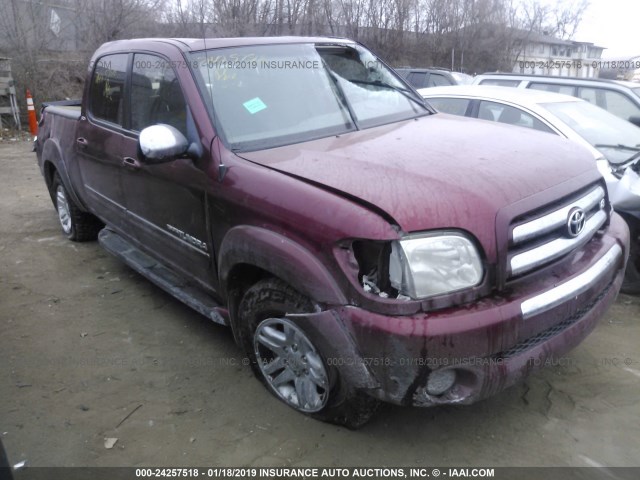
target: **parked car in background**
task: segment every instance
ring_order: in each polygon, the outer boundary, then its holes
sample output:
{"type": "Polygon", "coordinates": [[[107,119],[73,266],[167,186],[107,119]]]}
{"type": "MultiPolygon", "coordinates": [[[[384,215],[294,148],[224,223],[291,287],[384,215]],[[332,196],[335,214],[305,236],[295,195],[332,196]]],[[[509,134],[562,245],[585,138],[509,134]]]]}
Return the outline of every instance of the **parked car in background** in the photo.
{"type": "Polygon", "coordinates": [[[416,89],[440,86],[470,84],[472,83],[473,77],[469,75],[440,68],[418,68],[403,67],[395,69],[406,81],[416,89]]]}
{"type": "Polygon", "coordinates": [[[509,124],[555,134],[575,141],[590,149],[606,181],[613,206],[626,220],[632,233],[632,249],[622,290],[627,293],[640,294],[640,260],[638,251],[640,227],[640,128],[588,102],[571,96],[535,90],[523,90],[501,87],[472,85],[468,86],[442,87],[418,90],[434,108],[441,112],[509,124]]]}
{"type": "Polygon", "coordinates": [[[578,97],[602,108],[617,116],[640,126],[640,84],[632,82],[616,80],[569,77],[563,77],[536,75],[524,75],[508,73],[486,73],[473,78],[473,85],[487,85],[513,87],[536,90],[540,90],[578,97]]]}

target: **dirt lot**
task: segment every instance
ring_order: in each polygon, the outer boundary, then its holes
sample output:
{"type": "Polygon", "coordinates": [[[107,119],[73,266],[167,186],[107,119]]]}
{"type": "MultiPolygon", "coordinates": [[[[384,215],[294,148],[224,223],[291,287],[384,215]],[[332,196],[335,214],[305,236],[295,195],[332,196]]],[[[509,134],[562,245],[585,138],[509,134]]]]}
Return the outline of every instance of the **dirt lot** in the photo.
{"type": "Polygon", "coordinates": [[[524,384],[473,406],[425,409],[385,406],[368,426],[356,432],[310,420],[279,403],[253,378],[229,332],[190,310],[104,252],[96,243],[78,244],[64,240],[29,143],[0,143],[0,435],[12,464],[25,459],[30,466],[207,466],[384,466],[535,466],[624,466],[639,465],[640,411],[640,298],[621,296],[591,336],[571,354],[524,384]],[[105,448],[105,437],[118,438],[112,449],[105,448]]]}

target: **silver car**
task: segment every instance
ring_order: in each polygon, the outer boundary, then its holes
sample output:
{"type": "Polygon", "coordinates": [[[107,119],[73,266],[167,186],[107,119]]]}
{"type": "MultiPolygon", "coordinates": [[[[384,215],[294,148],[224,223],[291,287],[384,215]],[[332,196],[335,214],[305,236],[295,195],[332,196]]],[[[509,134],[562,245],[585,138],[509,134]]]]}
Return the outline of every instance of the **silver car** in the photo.
{"type": "Polygon", "coordinates": [[[440,112],[505,123],[555,134],[573,140],[591,151],[596,162],[606,181],[612,206],[627,220],[633,238],[630,258],[622,290],[627,293],[640,294],[640,261],[638,253],[640,228],[640,128],[584,100],[571,96],[542,91],[517,89],[493,86],[463,85],[464,86],[438,87],[417,90],[433,107],[440,112]]]}

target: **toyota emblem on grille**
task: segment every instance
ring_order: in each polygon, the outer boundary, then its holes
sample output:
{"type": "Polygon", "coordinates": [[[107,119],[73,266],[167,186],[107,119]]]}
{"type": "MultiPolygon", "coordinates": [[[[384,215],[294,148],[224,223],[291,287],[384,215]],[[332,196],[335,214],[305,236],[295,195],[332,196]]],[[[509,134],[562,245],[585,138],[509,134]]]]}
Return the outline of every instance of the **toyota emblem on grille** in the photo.
{"type": "Polygon", "coordinates": [[[585,225],[586,221],[586,217],[585,212],[580,208],[576,207],[571,209],[568,215],[567,224],[567,232],[570,237],[577,237],[582,231],[585,225]]]}

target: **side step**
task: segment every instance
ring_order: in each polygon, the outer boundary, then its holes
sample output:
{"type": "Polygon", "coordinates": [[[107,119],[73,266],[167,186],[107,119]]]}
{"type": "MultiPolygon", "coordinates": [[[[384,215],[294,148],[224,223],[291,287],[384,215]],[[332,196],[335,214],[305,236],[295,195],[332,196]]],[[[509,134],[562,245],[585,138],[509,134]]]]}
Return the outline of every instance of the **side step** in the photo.
{"type": "Polygon", "coordinates": [[[104,227],[100,232],[98,238],[100,245],[110,253],[126,263],[131,268],[151,281],[161,288],[201,314],[217,323],[224,325],[228,324],[226,317],[227,311],[223,308],[212,298],[200,289],[191,285],[166,267],[134,246],[114,231],[104,227]]]}

